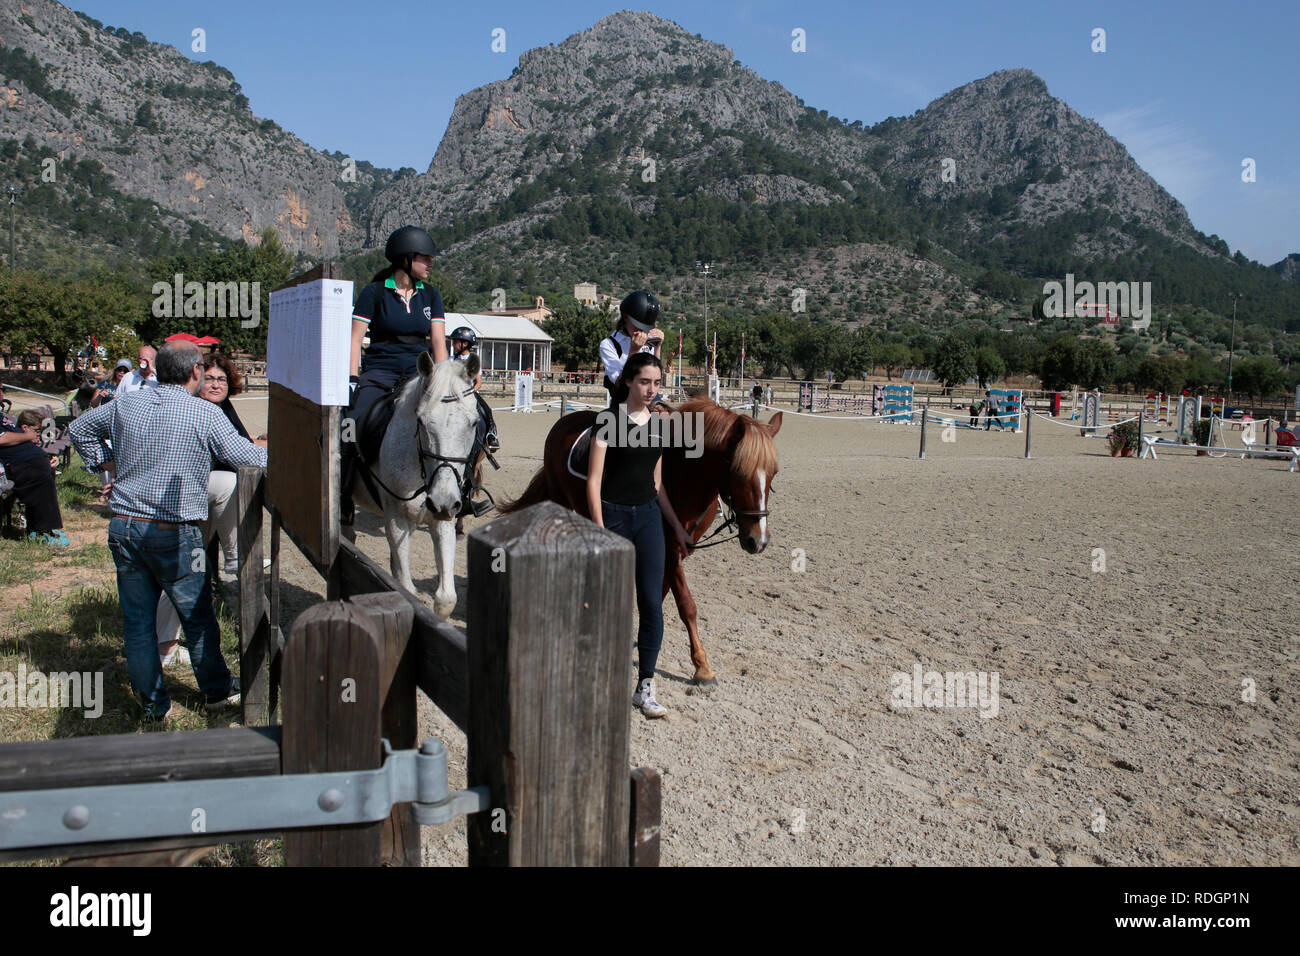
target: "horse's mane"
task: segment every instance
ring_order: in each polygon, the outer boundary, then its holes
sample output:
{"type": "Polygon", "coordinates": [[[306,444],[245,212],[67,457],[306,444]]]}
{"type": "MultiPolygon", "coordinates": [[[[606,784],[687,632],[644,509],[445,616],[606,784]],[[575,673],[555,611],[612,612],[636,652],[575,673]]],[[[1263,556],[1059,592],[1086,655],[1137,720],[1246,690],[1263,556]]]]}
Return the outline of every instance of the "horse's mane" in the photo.
{"type": "Polygon", "coordinates": [[[704,445],[706,450],[726,453],[737,422],[741,424],[743,432],[732,457],[731,470],[739,479],[748,480],[760,469],[770,478],[776,471],[778,459],[774,441],[769,431],[756,420],[724,408],[707,399],[697,399],[675,406],[675,410],[684,415],[698,413],[704,416],[704,445]]]}

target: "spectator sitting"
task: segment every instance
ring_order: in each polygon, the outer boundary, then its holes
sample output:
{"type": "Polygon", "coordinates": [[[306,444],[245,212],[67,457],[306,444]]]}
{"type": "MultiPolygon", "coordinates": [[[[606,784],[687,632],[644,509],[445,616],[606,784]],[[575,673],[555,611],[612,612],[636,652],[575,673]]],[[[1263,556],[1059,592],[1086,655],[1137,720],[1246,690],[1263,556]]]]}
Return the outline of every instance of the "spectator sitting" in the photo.
{"type": "Polygon", "coordinates": [[[0,461],[9,480],[13,482],[15,495],[25,508],[30,540],[56,548],[67,547],[71,542],[61,530],[62,522],[58,501],[54,467],[57,462],[40,446],[42,415],[34,410],[26,410],[17,417],[17,424],[0,426],[0,461]]]}
{"type": "Polygon", "coordinates": [[[239,678],[232,676],[220,649],[220,629],[213,609],[211,588],[203,564],[193,559],[205,549],[200,526],[208,517],[206,486],[214,458],[232,466],[266,466],[266,451],[241,438],[228,419],[213,404],[194,399],[203,382],[202,357],[194,345],[175,341],[157,353],[159,386],[123,396],[76,419],[71,426],[72,439],[88,467],[114,471],[108,541],[118,572],[118,591],[123,612],[125,653],[132,686],[141,699],[146,720],[162,720],[171,707],[157,650],[156,613],[160,593],[166,592],[176,609],[186,636],[195,677],[211,711],[241,703],[239,678]],[[112,462],[106,461],[100,442],[112,436],[112,462]]]}
{"type": "Polygon", "coordinates": [[[128,373],[117,387],[117,397],[123,395],[149,387],[157,387],[159,383],[154,370],[154,363],[156,359],[156,351],[152,346],[142,345],[138,351],[138,367],[128,373]]]}
{"type": "Polygon", "coordinates": [[[90,402],[90,407],[97,407],[105,402],[112,400],[127,374],[133,371],[131,360],[122,357],[117,363],[110,377],[106,378],[98,384],[90,402]]]}

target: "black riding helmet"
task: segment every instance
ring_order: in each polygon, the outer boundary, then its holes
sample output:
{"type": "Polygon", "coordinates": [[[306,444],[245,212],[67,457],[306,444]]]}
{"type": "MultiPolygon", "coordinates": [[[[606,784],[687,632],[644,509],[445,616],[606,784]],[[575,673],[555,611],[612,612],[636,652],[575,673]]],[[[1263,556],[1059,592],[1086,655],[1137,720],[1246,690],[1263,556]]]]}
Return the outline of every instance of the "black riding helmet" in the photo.
{"type": "Polygon", "coordinates": [[[465,326],[457,327],[448,337],[453,341],[459,341],[464,342],[473,347],[476,345],[477,337],[473,330],[465,326]]]}
{"type": "Polygon", "coordinates": [[[656,327],[660,306],[655,296],[650,292],[643,290],[638,290],[625,297],[620,304],[620,315],[630,320],[633,326],[641,331],[648,332],[656,327]]]}
{"type": "Polygon", "coordinates": [[[412,257],[416,255],[427,255],[431,257],[435,256],[435,247],[432,239],[426,231],[416,226],[403,226],[392,233],[386,242],[385,255],[389,262],[402,268],[409,274],[412,257]]]}

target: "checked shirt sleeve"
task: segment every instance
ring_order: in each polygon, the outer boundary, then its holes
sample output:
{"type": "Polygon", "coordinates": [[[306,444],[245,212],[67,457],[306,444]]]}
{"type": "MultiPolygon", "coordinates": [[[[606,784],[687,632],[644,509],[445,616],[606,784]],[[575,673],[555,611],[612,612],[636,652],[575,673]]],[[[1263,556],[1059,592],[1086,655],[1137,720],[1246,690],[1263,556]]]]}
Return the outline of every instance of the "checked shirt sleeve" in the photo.
{"type": "Polygon", "coordinates": [[[78,453],[87,467],[97,471],[107,459],[103,442],[111,438],[111,418],[115,407],[110,403],[99,407],[76,418],[69,426],[69,434],[78,453]]]}
{"type": "Polygon", "coordinates": [[[219,413],[211,417],[208,435],[209,449],[214,459],[233,467],[246,466],[267,467],[267,451],[241,436],[224,414],[219,413]]]}

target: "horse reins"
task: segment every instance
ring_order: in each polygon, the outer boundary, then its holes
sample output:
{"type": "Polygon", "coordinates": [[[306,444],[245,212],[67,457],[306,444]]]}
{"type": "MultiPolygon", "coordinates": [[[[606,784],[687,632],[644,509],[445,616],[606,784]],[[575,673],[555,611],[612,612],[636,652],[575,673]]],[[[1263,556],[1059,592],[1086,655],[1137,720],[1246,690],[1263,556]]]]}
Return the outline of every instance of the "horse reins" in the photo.
{"type": "MultiPolygon", "coordinates": [[[[445,467],[452,470],[457,480],[457,487],[464,488],[467,480],[468,468],[473,456],[458,457],[435,454],[425,448],[424,431],[417,415],[415,429],[415,437],[421,473],[422,485],[410,495],[402,496],[392,491],[374,472],[366,462],[362,461],[361,465],[375,482],[394,499],[403,502],[412,500],[421,494],[426,496],[425,506],[432,513],[436,512],[428,498],[432,483],[439,470],[445,467]],[[426,468],[425,459],[437,461],[437,465],[430,471],[426,468]],[[457,471],[455,464],[467,466],[464,474],[457,471]]],[[[458,395],[443,396],[440,401],[444,403],[460,401],[475,392],[472,385],[458,395]]],[[[482,491],[492,501],[491,495],[480,485],[475,485],[470,491],[482,491]]],[[[490,452],[484,450],[484,454],[494,466],[498,467],[490,452]]]]}
{"type": "Polygon", "coordinates": [[[729,497],[725,498],[720,492],[718,499],[720,504],[726,511],[723,523],[699,541],[693,545],[693,550],[715,546],[733,540],[739,536],[740,531],[737,521],[737,517],[747,517],[762,518],[770,515],[770,510],[754,510],[742,509],[738,511],[733,507],[729,497]],[[709,541],[729,528],[733,528],[733,534],[725,538],[715,541],[709,541]]]}

